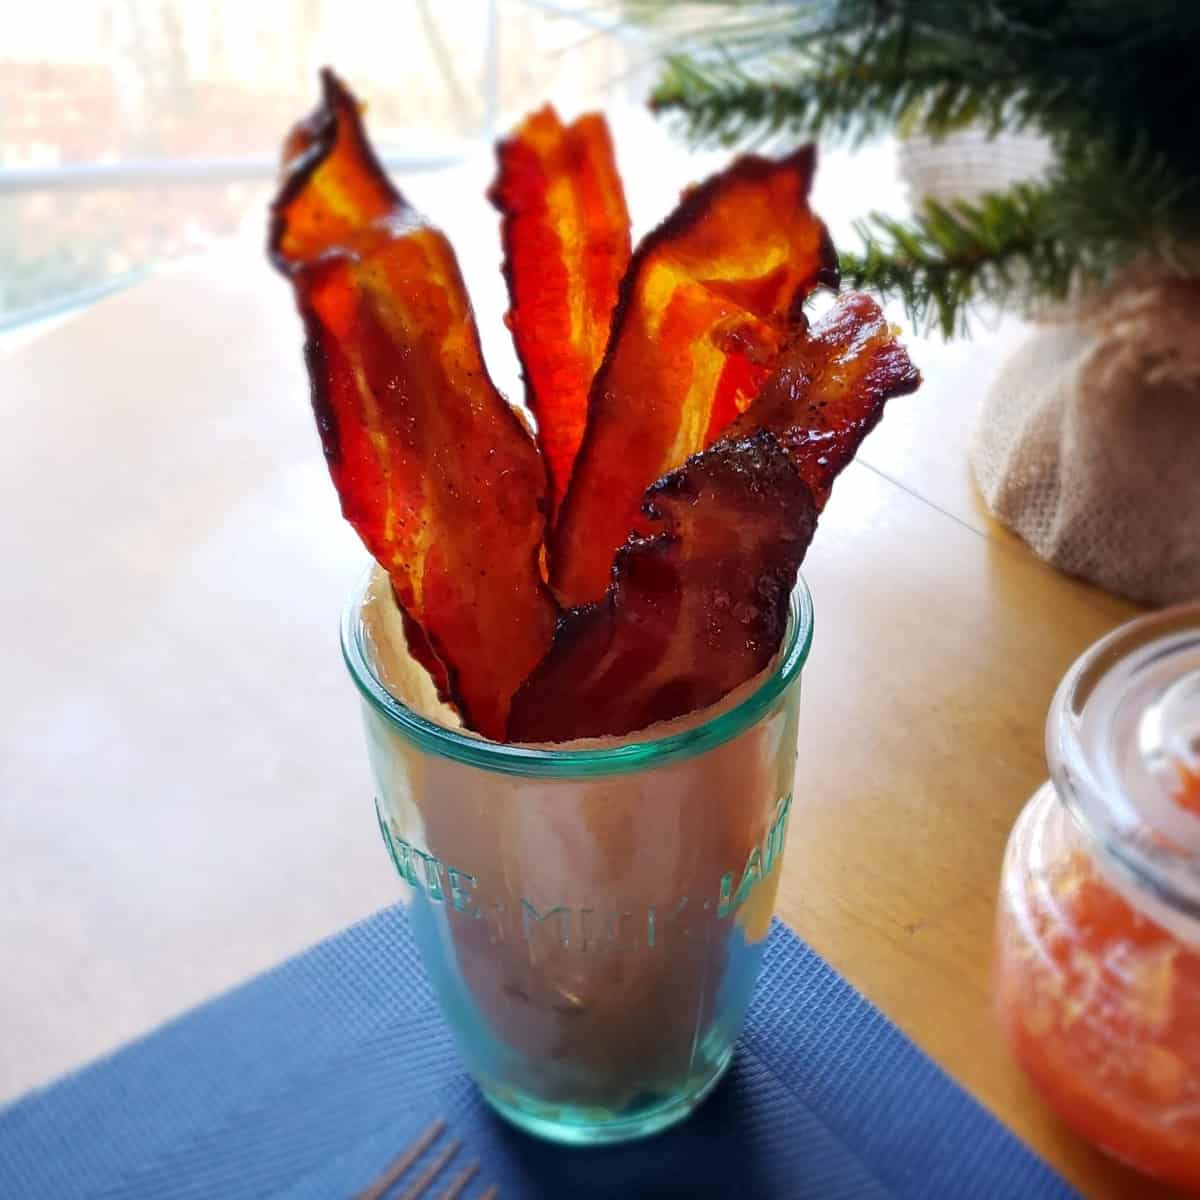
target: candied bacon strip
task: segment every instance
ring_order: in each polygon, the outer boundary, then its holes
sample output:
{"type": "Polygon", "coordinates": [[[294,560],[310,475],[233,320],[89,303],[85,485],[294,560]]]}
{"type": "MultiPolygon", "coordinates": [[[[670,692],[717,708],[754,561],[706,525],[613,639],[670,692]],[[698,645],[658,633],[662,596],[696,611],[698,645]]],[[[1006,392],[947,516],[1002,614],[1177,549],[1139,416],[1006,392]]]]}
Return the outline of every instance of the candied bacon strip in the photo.
{"type": "Polygon", "coordinates": [[[626,734],[710,705],[765,668],[778,649],[787,622],[789,597],[816,524],[816,509],[811,493],[786,453],[768,432],[742,439],[724,441],[691,459],[647,490],[643,510],[655,534],[633,538],[616,553],[609,590],[599,602],[570,611],[561,619],[550,652],[514,696],[508,724],[509,741],[554,742],[589,736],[626,734]]]}
{"type": "Polygon", "coordinates": [[[321,71],[322,101],[311,115],[296,125],[286,138],[282,159],[284,179],[277,198],[272,202],[267,251],[274,265],[287,275],[331,249],[345,249],[380,236],[379,224],[399,207],[407,207],[387,176],[366,137],[356,99],[328,67],[321,71]]]}
{"type": "Polygon", "coordinates": [[[836,475],[848,464],[890,397],[916,390],[921,377],[875,302],[863,294],[847,294],[784,355],[784,361],[749,408],[733,421],[718,442],[648,489],[643,510],[650,523],[668,520],[668,532],[633,538],[617,553],[609,590],[600,602],[574,610],[562,617],[550,652],[515,697],[510,715],[509,737],[521,741],[559,741],[584,736],[627,733],[715,702],[763,668],[777,650],[784,629],[786,599],[836,475]],[[741,615],[762,624],[739,637],[729,618],[741,615]]]}
{"type": "Polygon", "coordinates": [[[412,659],[427,671],[432,681],[438,698],[442,703],[453,704],[453,698],[449,673],[421,626],[407,611],[393,589],[393,597],[402,620],[402,627],[407,648],[412,659]]]}
{"type": "Polygon", "coordinates": [[[820,508],[824,506],[836,475],[850,462],[865,437],[878,422],[888,398],[917,390],[922,379],[875,300],[862,293],[847,293],[839,296],[831,310],[785,353],[781,363],[749,408],[730,425],[726,435],[739,438],[761,428],[771,431],[791,455],[820,508]]]}
{"type": "Polygon", "coordinates": [[[477,334],[448,242],[435,230],[419,225],[361,257],[328,254],[294,278],[308,332],[314,405],[330,469],[347,517],[389,575],[404,611],[420,626],[446,673],[449,690],[467,725],[492,738],[502,737],[510,696],[540,658],[552,635],[557,610],[542,582],[538,562],[545,526],[545,475],[530,435],[487,378],[477,334]]]}
{"type": "MultiPolygon", "coordinates": [[[[282,156],[285,183],[273,205],[267,252],[276,266],[287,275],[332,249],[354,247],[365,249],[382,236],[378,224],[404,202],[376,158],[362,126],[359,103],[331,70],[321,71],[322,103],[288,133],[282,156]]],[[[449,674],[421,628],[396,597],[410,654],[431,674],[440,700],[451,701],[449,674]]]]}
{"type": "Polygon", "coordinates": [[[547,463],[554,509],[561,503],[585,426],[589,388],[604,353],[619,284],[631,254],[628,212],[606,120],[600,114],[586,114],[567,126],[548,105],[527,118],[514,134],[497,145],[498,174],[488,196],[502,214],[501,226],[510,309],[506,317],[524,373],[527,403],[537,420],[539,445],[547,463]]]}
{"type": "Polygon", "coordinates": [[[816,155],[810,146],[778,161],[748,155],[687,194],[672,215],[639,244],[624,278],[605,356],[590,389],[587,426],[552,538],[551,582],[563,603],[577,605],[599,598],[606,586],[613,553],[637,522],[641,495],[651,483],[718,435],[725,423],[752,400],[752,392],[804,320],[801,303],[818,283],[837,283],[836,256],[824,226],[810,211],[807,198],[816,155]]]}
{"type": "Polygon", "coordinates": [[[468,725],[491,738],[503,737],[511,696],[549,646],[558,610],[541,579],[539,560],[545,533],[546,480],[537,448],[519,418],[491,383],[482,359],[474,318],[452,248],[389,185],[366,146],[355,103],[342,86],[326,73],[324,109],[305,124],[312,137],[294,158],[274,209],[272,257],[291,278],[307,334],[306,352],[318,429],[344,514],[388,574],[401,609],[425,636],[414,647],[445,670],[435,681],[448,689],[468,725]],[[385,212],[378,203],[385,194],[392,198],[385,212]]]}

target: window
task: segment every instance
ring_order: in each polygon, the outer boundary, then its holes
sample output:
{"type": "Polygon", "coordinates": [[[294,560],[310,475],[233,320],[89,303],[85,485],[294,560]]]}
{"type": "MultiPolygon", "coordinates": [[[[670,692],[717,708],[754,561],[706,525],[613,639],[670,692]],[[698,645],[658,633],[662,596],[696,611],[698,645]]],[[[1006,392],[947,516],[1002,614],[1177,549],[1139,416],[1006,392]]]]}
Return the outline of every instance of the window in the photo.
{"type": "Polygon", "coordinates": [[[159,262],[201,249],[223,236],[262,230],[282,135],[315,101],[317,68],[330,63],[370,105],[371,133],[394,172],[429,171],[453,162],[509,119],[550,96],[569,110],[633,94],[634,33],[616,20],[616,7],[585,0],[277,0],[109,0],[63,4],[49,1],[24,7],[20,21],[8,23],[0,59],[0,331],[43,318],[137,279],[159,262]]]}

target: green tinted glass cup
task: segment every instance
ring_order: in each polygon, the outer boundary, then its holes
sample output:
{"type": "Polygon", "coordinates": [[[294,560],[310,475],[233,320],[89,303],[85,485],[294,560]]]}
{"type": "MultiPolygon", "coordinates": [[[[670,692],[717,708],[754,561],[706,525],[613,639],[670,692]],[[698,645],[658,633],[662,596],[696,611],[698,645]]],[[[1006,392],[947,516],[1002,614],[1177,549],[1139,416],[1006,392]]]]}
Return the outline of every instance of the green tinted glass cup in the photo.
{"type": "Polygon", "coordinates": [[[401,880],[415,942],[463,1061],[490,1104],[515,1125],[555,1141],[580,1144],[616,1142],[652,1134],[684,1118],[718,1082],[730,1061],[751,998],[770,923],[791,809],[801,676],[812,638],[811,597],[802,581],[794,591],[784,645],[767,671],[709,710],[638,735],[542,748],[492,743],[453,726],[454,716],[437,705],[429,681],[408,656],[387,581],[376,571],[353,596],[343,616],[344,659],[361,694],[380,832],[401,880]]]}

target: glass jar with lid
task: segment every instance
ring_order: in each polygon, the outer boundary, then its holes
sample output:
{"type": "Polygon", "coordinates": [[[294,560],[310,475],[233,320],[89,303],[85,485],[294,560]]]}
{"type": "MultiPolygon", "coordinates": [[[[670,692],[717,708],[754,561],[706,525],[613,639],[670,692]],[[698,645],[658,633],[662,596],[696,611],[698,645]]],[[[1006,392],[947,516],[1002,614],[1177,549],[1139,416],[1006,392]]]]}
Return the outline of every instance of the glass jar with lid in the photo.
{"type": "Polygon", "coordinates": [[[1045,735],[1051,780],[1033,796],[1014,826],[1006,855],[999,901],[993,995],[1000,1023],[1021,1065],[1063,1119],[1100,1148],[1153,1176],[1200,1192],[1200,604],[1137,619],[1096,644],[1068,671],[1051,704],[1045,735]]]}

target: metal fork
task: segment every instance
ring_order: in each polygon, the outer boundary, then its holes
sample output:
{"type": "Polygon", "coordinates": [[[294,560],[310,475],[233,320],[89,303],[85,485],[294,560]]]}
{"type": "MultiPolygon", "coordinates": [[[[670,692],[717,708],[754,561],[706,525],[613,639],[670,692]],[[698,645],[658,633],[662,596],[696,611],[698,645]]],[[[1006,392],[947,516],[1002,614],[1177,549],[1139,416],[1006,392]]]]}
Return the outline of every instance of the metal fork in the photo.
{"type": "MultiPolygon", "coordinates": [[[[437,1140],[445,1130],[445,1120],[437,1118],[374,1180],[365,1188],[355,1194],[352,1200],[381,1200],[395,1186],[437,1140]]],[[[455,1139],[445,1145],[408,1187],[396,1200],[420,1200],[431,1195],[428,1190],[461,1147],[461,1142],[455,1139]]],[[[461,1169],[438,1196],[438,1200],[456,1200],[479,1171],[479,1163],[471,1162],[461,1169]]],[[[497,1186],[491,1186],[477,1200],[498,1200],[499,1192],[497,1186]]]]}

